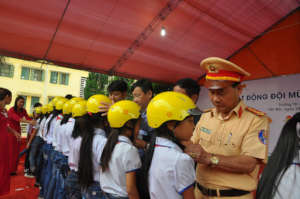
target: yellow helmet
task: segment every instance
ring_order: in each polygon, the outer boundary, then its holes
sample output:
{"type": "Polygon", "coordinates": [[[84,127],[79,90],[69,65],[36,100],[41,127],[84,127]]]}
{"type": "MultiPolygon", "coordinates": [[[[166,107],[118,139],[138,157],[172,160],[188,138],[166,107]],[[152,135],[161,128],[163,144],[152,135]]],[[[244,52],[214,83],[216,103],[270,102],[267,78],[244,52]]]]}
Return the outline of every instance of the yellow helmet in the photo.
{"type": "Polygon", "coordinates": [[[35,107],[34,109],[35,113],[40,114],[42,111],[42,107],[40,105],[39,107],[35,107]]]}
{"type": "Polygon", "coordinates": [[[60,98],[56,101],[55,105],[55,109],[58,110],[62,110],[63,108],[64,103],[65,103],[69,100],[66,98],[60,98]]]}
{"type": "Polygon", "coordinates": [[[72,115],[73,119],[75,117],[79,117],[85,115],[87,113],[86,106],[86,102],[87,101],[83,100],[78,102],[72,107],[72,115]]]}
{"type": "Polygon", "coordinates": [[[98,95],[94,95],[90,97],[87,101],[87,111],[91,113],[98,113],[99,111],[99,106],[103,105],[100,103],[104,102],[110,104],[113,102],[106,96],[101,94],[96,94],[98,95]]]}
{"type": "Polygon", "coordinates": [[[164,123],[168,121],[175,120],[180,121],[184,120],[187,116],[192,115],[200,115],[201,111],[197,108],[193,101],[187,96],[181,93],[174,92],[172,91],[167,91],[169,92],[164,92],[157,95],[151,100],[147,108],[147,115],[148,125],[152,128],[158,128],[164,123]]]}
{"type": "Polygon", "coordinates": [[[110,127],[115,128],[120,128],[128,121],[132,119],[136,119],[139,118],[140,114],[140,109],[141,109],[139,105],[132,101],[126,100],[122,100],[112,105],[109,109],[107,116],[110,127]]]}
{"type": "Polygon", "coordinates": [[[72,109],[73,107],[77,102],[84,101],[84,99],[79,97],[75,97],[66,102],[63,106],[63,113],[64,115],[69,114],[73,113],[72,112],[72,109]]]}
{"type": "Polygon", "coordinates": [[[47,112],[49,113],[53,111],[54,107],[52,102],[48,103],[50,104],[47,104],[48,110],[47,112]]]}
{"type": "Polygon", "coordinates": [[[53,98],[50,103],[52,103],[55,107],[56,102],[60,99],[65,97],[59,96],[57,96],[53,98]]]}
{"type": "Polygon", "coordinates": [[[42,113],[42,114],[46,114],[48,111],[48,107],[49,106],[45,105],[44,106],[43,105],[41,109],[42,113]]]}

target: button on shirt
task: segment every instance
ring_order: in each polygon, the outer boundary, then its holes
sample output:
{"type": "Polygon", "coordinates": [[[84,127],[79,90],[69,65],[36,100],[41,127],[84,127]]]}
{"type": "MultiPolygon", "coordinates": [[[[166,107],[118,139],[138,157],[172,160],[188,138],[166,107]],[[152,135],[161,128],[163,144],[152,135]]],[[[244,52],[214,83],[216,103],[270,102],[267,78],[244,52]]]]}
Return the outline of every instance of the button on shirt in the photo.
{"type": "Polygon", "coordinates": [[[183,199],[182,193],[186,190],[194,185],[195,179],[194,162],[192,158],[183,152],[181,148],[177,145],[171,141],[165,138],[157,137],[155,149],[149,172],[149,190],[151,199],[164,199],[168,198],[177,199],[183,199]]]}
{"type": "Polygon", "coordinates": [[[106,143],[107,139],[105,136],[105,131],[99,128],[95,129],[95,134],[93,140],[93,148],[92,146],[93,155],[92,162],[93,160],[94,177],[94,181],[98,181],[99,183],[100,175],[100,161],[102,153],[106,143]]]}
{"type": "Polygon", "coordinates": [[[114,148],[109,164],[109,168],[105,171],[100,170],[100,182],[101,188],[104,192],[112,194],[114,196],[125,197],[129,197],[126,189],[126,173],[131,172],[138,170],[141,166],[141,161],[139,156],[138,151],[133,145],[131,141],[125,136],[119,136],[119,141],[114,148]]]}
{"type": "MultiPolygon", "coordinates": [[[[191,141],[195,144],[200,144],[208,153],[224,155],[225,156],[233,156],[244,155],[263,160],[267,158],[267,143],[266,139],[269,131],[269,120],[265,115],[260,116],[250,111],[245,104],[241,101],[229,114],[226,118],[222,118],[221,114],[217,113],[216,109],[212,109],[212,110],[203,114],[194,131],[191,141]]],[[[257,185],[257,177],[259,168],[258,164],[253,172],[242,174],[227,172],[223,170],[198,163],[196,172],[197,176],[197,181],[203,186],[210,188],[232,188],[251,191],[255,190],[257,185]]]]}

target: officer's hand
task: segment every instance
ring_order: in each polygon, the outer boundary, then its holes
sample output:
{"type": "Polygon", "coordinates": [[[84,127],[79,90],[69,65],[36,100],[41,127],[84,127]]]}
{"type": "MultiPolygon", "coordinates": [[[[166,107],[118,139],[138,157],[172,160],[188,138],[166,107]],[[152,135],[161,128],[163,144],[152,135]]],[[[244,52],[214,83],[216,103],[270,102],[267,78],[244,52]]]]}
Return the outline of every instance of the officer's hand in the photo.
{"type": "Polygon", "coordinates": [[[103,116],[107,115],[107,113],[109,109],[112,104],[107,103],[103,102],[100,103],[103,105],[99,106],[99,112],[103,113],[100,115],[103,116]]]}
{"type": "Polygon", "coordinates": [[[197,163],[206,164],[210,164],[209,158],[210,154],[205,151],[201,146],[202,145],[196,144],[189,144],[185,149],[185,153],[186,153],[192,157],[197,163]]]}

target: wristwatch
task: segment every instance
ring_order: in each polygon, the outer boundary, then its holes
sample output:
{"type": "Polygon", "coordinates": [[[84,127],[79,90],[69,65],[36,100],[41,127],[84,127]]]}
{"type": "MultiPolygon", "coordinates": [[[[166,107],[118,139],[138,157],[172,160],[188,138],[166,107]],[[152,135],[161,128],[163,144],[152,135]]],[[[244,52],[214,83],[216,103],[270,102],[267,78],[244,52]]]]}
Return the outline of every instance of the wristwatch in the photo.
{"type": "Polygon", "coordinates": [[[215,165],[213,166],[218,165],[219,161],[219,158],[216,156],[212,154],[212,157],[211,155],[210,161],[211,165],[215,165]]]}

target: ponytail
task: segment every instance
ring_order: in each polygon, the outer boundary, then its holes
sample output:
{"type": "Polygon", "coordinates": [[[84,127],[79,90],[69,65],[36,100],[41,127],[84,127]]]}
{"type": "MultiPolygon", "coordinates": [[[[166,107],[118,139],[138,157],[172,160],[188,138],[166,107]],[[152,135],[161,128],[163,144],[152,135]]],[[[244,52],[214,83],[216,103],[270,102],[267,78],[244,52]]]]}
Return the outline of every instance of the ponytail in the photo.
{"type": "Polygon", "coordinates": [[[117,129],[115,128],[111,130],[110,135],[109,135],[105,146],[102,153],[100,166],[102,167],[102,171],[104,172],[109,166],[109,162],[111,158],[112,154],[113,151],[115,146],[118,142],[118,137],[122,129],[117,129]]]}
{"type": "Polygon", "coordinates": [[[87,189],[93,182],[93,175],[94,170],[93,166],[93,162],[92,157],[93,159],[93,153],[92,148],[94,135],[94,129],[91,122],[87,119],[85,124],[85,128],[86,127],[84,132],[82,132],[82,139],[81,143],[79,161],[78,174],[78,178],[80,186],[84,189],[87,189]]]}
{"type": "Polygon", "coordinates": [[[49,132],[49,131],[51,124],[52,120],[58,116],[58,115],[62,112],[58,110],[54,110],[52,114],[52,116],[49,121],[47,127],[47,131],[46,136],[49,132]]]}
{"type": "Polygon", "coordinates": [[[63,114],[63,119],[61,121],[60,125],[66,124],[68,121],[70,117],[71,119],[72,114],[65,114],[64,116],[63,114]]]}

